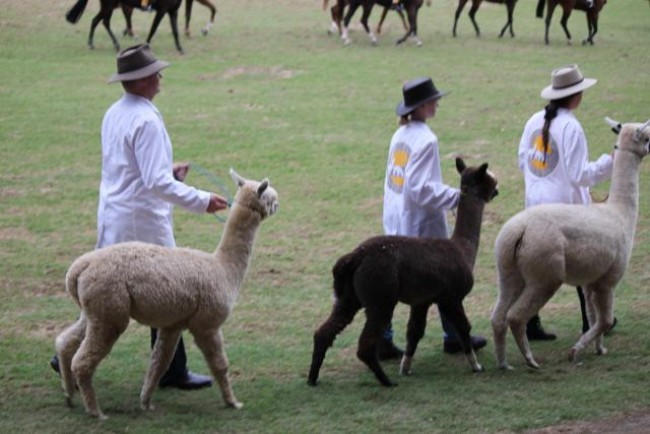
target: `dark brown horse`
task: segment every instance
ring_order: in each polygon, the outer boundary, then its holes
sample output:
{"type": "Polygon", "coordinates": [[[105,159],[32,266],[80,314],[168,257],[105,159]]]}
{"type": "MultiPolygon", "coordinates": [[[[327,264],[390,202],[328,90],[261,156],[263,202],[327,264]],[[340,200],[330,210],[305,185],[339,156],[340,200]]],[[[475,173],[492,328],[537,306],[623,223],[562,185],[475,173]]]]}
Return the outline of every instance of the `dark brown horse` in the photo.
{"type": "MultiPolygon", "coordinates": [[[[387,8],[391,7],[393,2],[390,0],[337,0],[337,4],[342,11],[347,1],[349,1],[349,6],[343,20],[343,27],[341,37],[346,45],[351,42],[348,36],[348,26],[351,19],[358,8],[362,6],[362,15],[361,22],[371,40],[374,46],[377,42],[376,35],[371,31],[368,25],[368,19],[375,3],[387,8]]],[[[405,35],[395,43],[400,44],[411,36],[419,47],[422,43],[417,36],[417,13],[425,0],[401,0],[400,4],[407,13],[408,21],[409,26],[405,35]]],[[[427,4],[431,3],[427,0],[427,4]]]]}
{"type": "MultiPolygon", "coordinates": [[[[205,6],[209,9],[211,14],[208,22],[205,27],[201,28],[201,33],[205,36],[209,31],[214,22],[217,10],[213,3],[208,0],[195,0],[199,3],[205,6]]],[[[189,28],[193,3],[194,0],[186,0],[186,5],[185,16],[186,20],[185,29],[185,36],[190,37],[190,32],[189,28]]]]}
{"type": "MultiPolygon", "coordinates": [[[[88,44],[89,48],[94,49],[94,45],[93,41],[95,28],[101,21],[106,29],[112,41],[116,51],[119,51],[120,47],[118,42],[110,27],[110,22],[112,15],[114,9],[121,5],[127,22],[127,28],[124,33],[131,33],[131,14],[134,7],[140,7],[140,0],[100,0],[100,10],[91,22],[88,44]]],[[[152,0],[151,6],[155,13],[154,19],[146,42],[150,43],[163,17],[168,13],[169,16],[176,47],[182,55],[183,51],[179,41],[177,22],[178,11],[182,0],[152,0]]],[[[66,19],[72,23],[77,23],[89,0],[78,0],[66,15],[66,19]]]]}
{"type": "Polygon", "coordinates": [[[598,30],[598,23],[599,13],[607,2],[607,0],[538,0],[538,4],[536,14],[539,19],[543,17],[544,2],[547,2],[547,12],[545,22],[545,44],[549,45],[549,29],[555,7],[560,5],[563,11],[563,14],[560,22],[566,35],[568,44],[571,45],[571,35],[567,27],[568,20],[571,14],[574,9],[584,11],[586,15],[588,31],[588,37],[581,42],[584,45],[588,44],[593,45],[594,43],[593,39],[598,30]]]}
{"type": "MultiPolygon", "coordinates": [[[[500,39],[505,34],[505,30],[509,28],[511,37],[514,37],[513,24],[513,13],[517,0],[486,0],[487,2],[503,4],[505,3],[507,10],[507,15],[508,19],[505,25],[502,29],[499,35],[500,39]]],[[[476,35],[478,38],[480,35],[480,30],[476,21],[475,16],[483,0],[472,0],[472,5],[468,14],[475,29],[476,35]]],[[[456,32],[457,23],[464,7],[468,0],[459,0],[457,9],[455,13],[455,19],[452,33],[455,38],[457,34],[456,32]]]]}
{"type": "MultiPolygon", "coordinates": [[[[328,33],[338,32],[339,36],[342,32],[343,11],[337,2],[330,8],[330,12],[332,20],[328,33]]],[[[391,8],[388,6],[384,6],[381,17],[375,30],[376,34],[381,34],[381,29],[387,15],[391,8]]],[[[408,26],[402,8],[396,9],[396,11],[401,19],[404,29],[408,31],[408,26]]],[[[327,9],[328,0],[323,0],[323,10],[327,9]]],[[[349,5],[349,0],[344,0],[344,4],[345,6],[349,5]]]]}

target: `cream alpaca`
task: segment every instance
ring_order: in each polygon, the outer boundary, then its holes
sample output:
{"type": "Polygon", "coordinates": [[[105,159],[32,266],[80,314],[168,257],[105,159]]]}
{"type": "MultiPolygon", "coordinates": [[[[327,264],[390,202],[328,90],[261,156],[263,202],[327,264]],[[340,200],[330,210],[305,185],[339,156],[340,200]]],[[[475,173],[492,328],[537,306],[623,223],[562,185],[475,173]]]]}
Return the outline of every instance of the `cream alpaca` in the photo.
{"type": "Polygon", "coordinates": [[[606,204],[578,205],[554,204],[531,207],[511,218],[502,228],[496,240],[495,250],[500,290],[492,315],[492,322],[498,368],[510,369],[506,357],[506,333],[509,326],[528,366],[538,368],[529,346],[525,331],[527,321],[545,305],[563,283],[573,286],[582,286],[585,293],[590,329],[573,345],[568,357],[573,362],[578,353],[594,340],[597,354],[604,354],[603,334],[613,324],[613,309],[614,289],[625,273],[632,249],[638,213],[638,174],[641,161],[649,153],[650,135],[649,122],[645,124],[626,124],[621,126],[616,148],[609,198],[606,204]]]}
{"type": "Polygon", "coordinates": [[[230,314],[249,265],[257,230],[262,220],[276,212],[278,204],[277,194],[266,179],[260,182],[246,180],[231,170],[231,176],[239,187],[219,245],[213,254],[186,248],[169,248],[136,242],[124,243],[86,253],[73,262],[66,275],[66,289],[81,308],[80,318],[56,338],[56,349],[60,363],[62,382],[67,404],[71,405],[76,381],[87,412],[94,417],[105,418],[98,406],[92,383],[92,377],[100,361],[107,355],[118,338],[126,330],[131,317],[142,324],[160,329],[156,343],[152,351],[151,360],[140,395],[141,408],[152,409],[151,399],[153,391],[170,363],[182,330],[189,329],[203,355],[212,374],[219,384],[223,398],[227,405],[239,409],[242,405],[234,396],[228,376],[228,362],[223,346],[221,327],[230,314]]]}

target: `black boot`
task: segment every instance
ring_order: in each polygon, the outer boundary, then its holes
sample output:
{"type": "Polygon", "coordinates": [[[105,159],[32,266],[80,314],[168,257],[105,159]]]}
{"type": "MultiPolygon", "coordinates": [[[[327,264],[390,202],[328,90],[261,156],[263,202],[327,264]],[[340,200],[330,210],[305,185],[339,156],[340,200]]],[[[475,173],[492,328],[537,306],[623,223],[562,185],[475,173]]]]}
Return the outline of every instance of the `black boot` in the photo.
{"type": "Polygon", "coordinates": [[[552,333],[546,333],[541,324],[540,316],[536,315],[531,318],[527,324],[526,329],[526,334],[529,341],[536,340],[540,341],[551,340],[556,340],[556,335],[552,333]]]}
{"type": "Polygon", "coordinates": [[[404,351],[394,345],[392,339],[382,338],[378,341],[377,348],[377,356],[380,361],[390,360],[401,359],[404,353],[404,351]]]}

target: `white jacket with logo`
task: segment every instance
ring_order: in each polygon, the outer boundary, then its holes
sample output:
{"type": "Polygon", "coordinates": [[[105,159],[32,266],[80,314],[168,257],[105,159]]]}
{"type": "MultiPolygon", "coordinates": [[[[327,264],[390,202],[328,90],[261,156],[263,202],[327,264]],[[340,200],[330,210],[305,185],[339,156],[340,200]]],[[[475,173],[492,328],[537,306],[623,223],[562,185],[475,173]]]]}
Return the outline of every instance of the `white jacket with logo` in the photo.
{"type": "Polygon", "coordinates": [[[443,184],[437,138],[425,122],[412,121],[398,129],[392,137],[387,164],[384,192],[383,223],[385,234],[435,238],[448,238],[446,211],[456,207],[460,196],[460,190],[443,184]]]}
{"type": "Polygon", "coordinates": [[[544,123],[545,110],[535,113],[527,122],[519,144],[518,157],[518,164],[525,177],[525,207],[548,203],[588,204],[592,201],[589,192],[590,187],[611,177],[613,162],[611,155],[603,154],[596,162],[589,162],[587,142],[581,125],[569,109],[560,108],[550,127],[548,148],[545,154],[543,148],[541,134],[544,123]]]}

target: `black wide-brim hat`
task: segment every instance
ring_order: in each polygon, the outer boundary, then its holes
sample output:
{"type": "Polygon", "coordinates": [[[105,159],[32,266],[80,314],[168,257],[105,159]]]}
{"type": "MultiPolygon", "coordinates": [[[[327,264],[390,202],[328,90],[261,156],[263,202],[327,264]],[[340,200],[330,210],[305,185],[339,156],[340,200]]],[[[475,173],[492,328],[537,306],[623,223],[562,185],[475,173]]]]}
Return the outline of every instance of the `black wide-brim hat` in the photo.
{"type": "Polygon", "coordinates": [[[147,77],[157,73],[161,70],[169,66],[168,62],[163,61],[156,59],[150,47],[146,42],[123,50],[117,55],[117,68],[118,72],[114,74],[109,78],[108,83],[112,83],[120,81],[128,81],[135,80],[147,77]]]}
{"type": "Polygon", "coordinates": [[[431,78],[427,77],[421,77],[407,82],[403,87],[403,101],[398,104],[396,108],[396,114],[399,116],[406,116],[421,105],[432,100],[438,99],[450,92],[439,91],[435,86],[431,78]]]}

